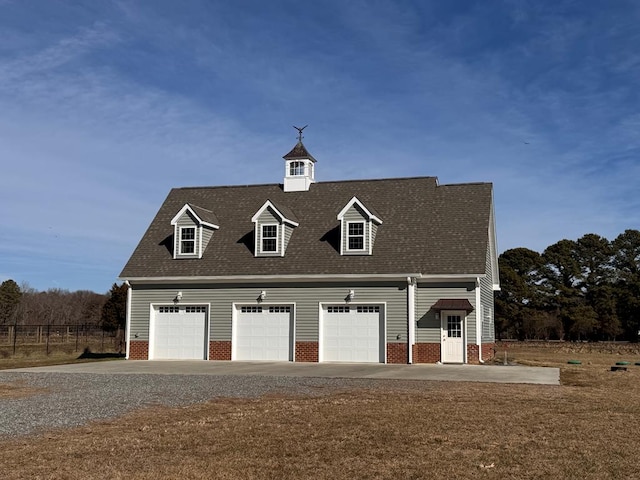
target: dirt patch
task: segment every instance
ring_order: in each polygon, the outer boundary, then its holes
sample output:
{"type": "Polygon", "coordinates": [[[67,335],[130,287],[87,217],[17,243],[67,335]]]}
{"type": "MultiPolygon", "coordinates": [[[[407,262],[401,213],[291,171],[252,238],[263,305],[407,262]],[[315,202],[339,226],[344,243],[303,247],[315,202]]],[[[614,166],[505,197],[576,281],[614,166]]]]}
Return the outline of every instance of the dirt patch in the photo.
{"type": "Polygon", "coordinates": [[[44,389],[40,389],[27,386],[24,382],[16,382],[9,384],[0,384],[0,399],[21,398],[44,393],[47,391],[44,389]]]}

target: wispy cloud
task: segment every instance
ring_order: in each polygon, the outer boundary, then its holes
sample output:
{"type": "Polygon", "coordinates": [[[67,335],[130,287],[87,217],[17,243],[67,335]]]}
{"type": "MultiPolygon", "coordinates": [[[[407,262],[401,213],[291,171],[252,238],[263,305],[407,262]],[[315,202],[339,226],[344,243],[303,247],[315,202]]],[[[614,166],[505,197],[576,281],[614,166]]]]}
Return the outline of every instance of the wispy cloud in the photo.
{"type": "Polygon", "coordinates": [[[0,266],[19,281],[38,278],[36,287],[44,288],[54,280],[67,288],[108,289],[170,188],[177,186],[280,182],[283,156],[294,143],[293,123],[311,124],[304,141],[319,161],[317,174],[321,180],[426,175],[437,175],[443,183],[490,180],[495,183],[500,248],[523,246],[540,250],[563,237],[575,238],[591,231],[610,238],[640,223],[637,186],[640,139],[636,80],[640,73],[638,7],[631,3],[609,4],[559,2],[552,4],[529,1],[481,2],[470,8],[442,2],[344,2],[281,4],[277,2],[217,3],[196,0],[178,5],[172,2],[0,3],[0,163],[8,166],[0,177],[0,219],[11,228],[0,233],[0,266]],[[38,22],[37,9],[50,21],[38,22]],[[29,33],[30,21],[39,34],[29,33]]]}

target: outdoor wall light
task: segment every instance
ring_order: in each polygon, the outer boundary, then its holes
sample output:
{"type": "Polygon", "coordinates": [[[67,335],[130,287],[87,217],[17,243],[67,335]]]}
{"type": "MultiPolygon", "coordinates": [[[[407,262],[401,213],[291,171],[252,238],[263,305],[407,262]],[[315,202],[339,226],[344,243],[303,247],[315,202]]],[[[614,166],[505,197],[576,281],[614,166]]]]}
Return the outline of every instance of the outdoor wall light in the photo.
{"type": "Polygon", "coordinates": [[[349,290],[347,297],[347,301],[352,301],[355,295],[355,291],[353,290],[349,290]]]}
{"type": "Polygon", "coordinates": [[[266,297],[266,291],[262,290],[264,291],[261,291],[258,297],[259,302],[260,301],[263,301],[266,297]]]}
{"type": "Polygon", "coordinates": [[[435,319],[438,320],[440,319],[440,314],[437,310],[435,313],[435,319]]]}
{"type": "Polygon", "coordinates": [[[178,291],[175,297],[175,301],[178,302],[182,299],[183,295],[182,291],[178,291]]]}

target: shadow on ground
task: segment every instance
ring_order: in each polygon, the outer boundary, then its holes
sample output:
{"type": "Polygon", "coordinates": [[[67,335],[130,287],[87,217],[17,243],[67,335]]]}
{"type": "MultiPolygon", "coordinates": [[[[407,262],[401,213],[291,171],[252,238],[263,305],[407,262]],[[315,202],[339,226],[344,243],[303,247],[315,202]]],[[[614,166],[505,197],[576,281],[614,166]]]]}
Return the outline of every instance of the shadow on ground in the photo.
{"type": "Polygon", "coordinates": [[[125,353],[97,353],[91,352],[91,350],[87,348],[83,352],[77,359],[108,359],[125,358],[125,353]]]}

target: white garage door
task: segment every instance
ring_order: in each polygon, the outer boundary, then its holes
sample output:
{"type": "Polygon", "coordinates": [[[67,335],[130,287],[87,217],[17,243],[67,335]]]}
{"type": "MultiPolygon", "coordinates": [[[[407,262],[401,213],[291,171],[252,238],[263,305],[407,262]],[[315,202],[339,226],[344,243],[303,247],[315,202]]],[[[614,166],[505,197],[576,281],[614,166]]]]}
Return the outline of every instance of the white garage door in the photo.
{"type": "Polygon", "coordinates": [[[273,360],[287,361],[292,360],[293,344],[293,310],[291,306],[238,306],[234,328],[234,360],[273,360]]]}
{"type": "Polygon", "coordinates": [[[154,322],[153,345],[151,359],[206,359],[206,326],[207,310],[205,306],[160,306],[156,308],[154,322]]]}
{"type": "Polygon", "coordinates": [[[384,318],[382,305],[338,305],[323,307],[322,332],[322,361],[351,362],[367,362],[384,363],[384,318]]]}

